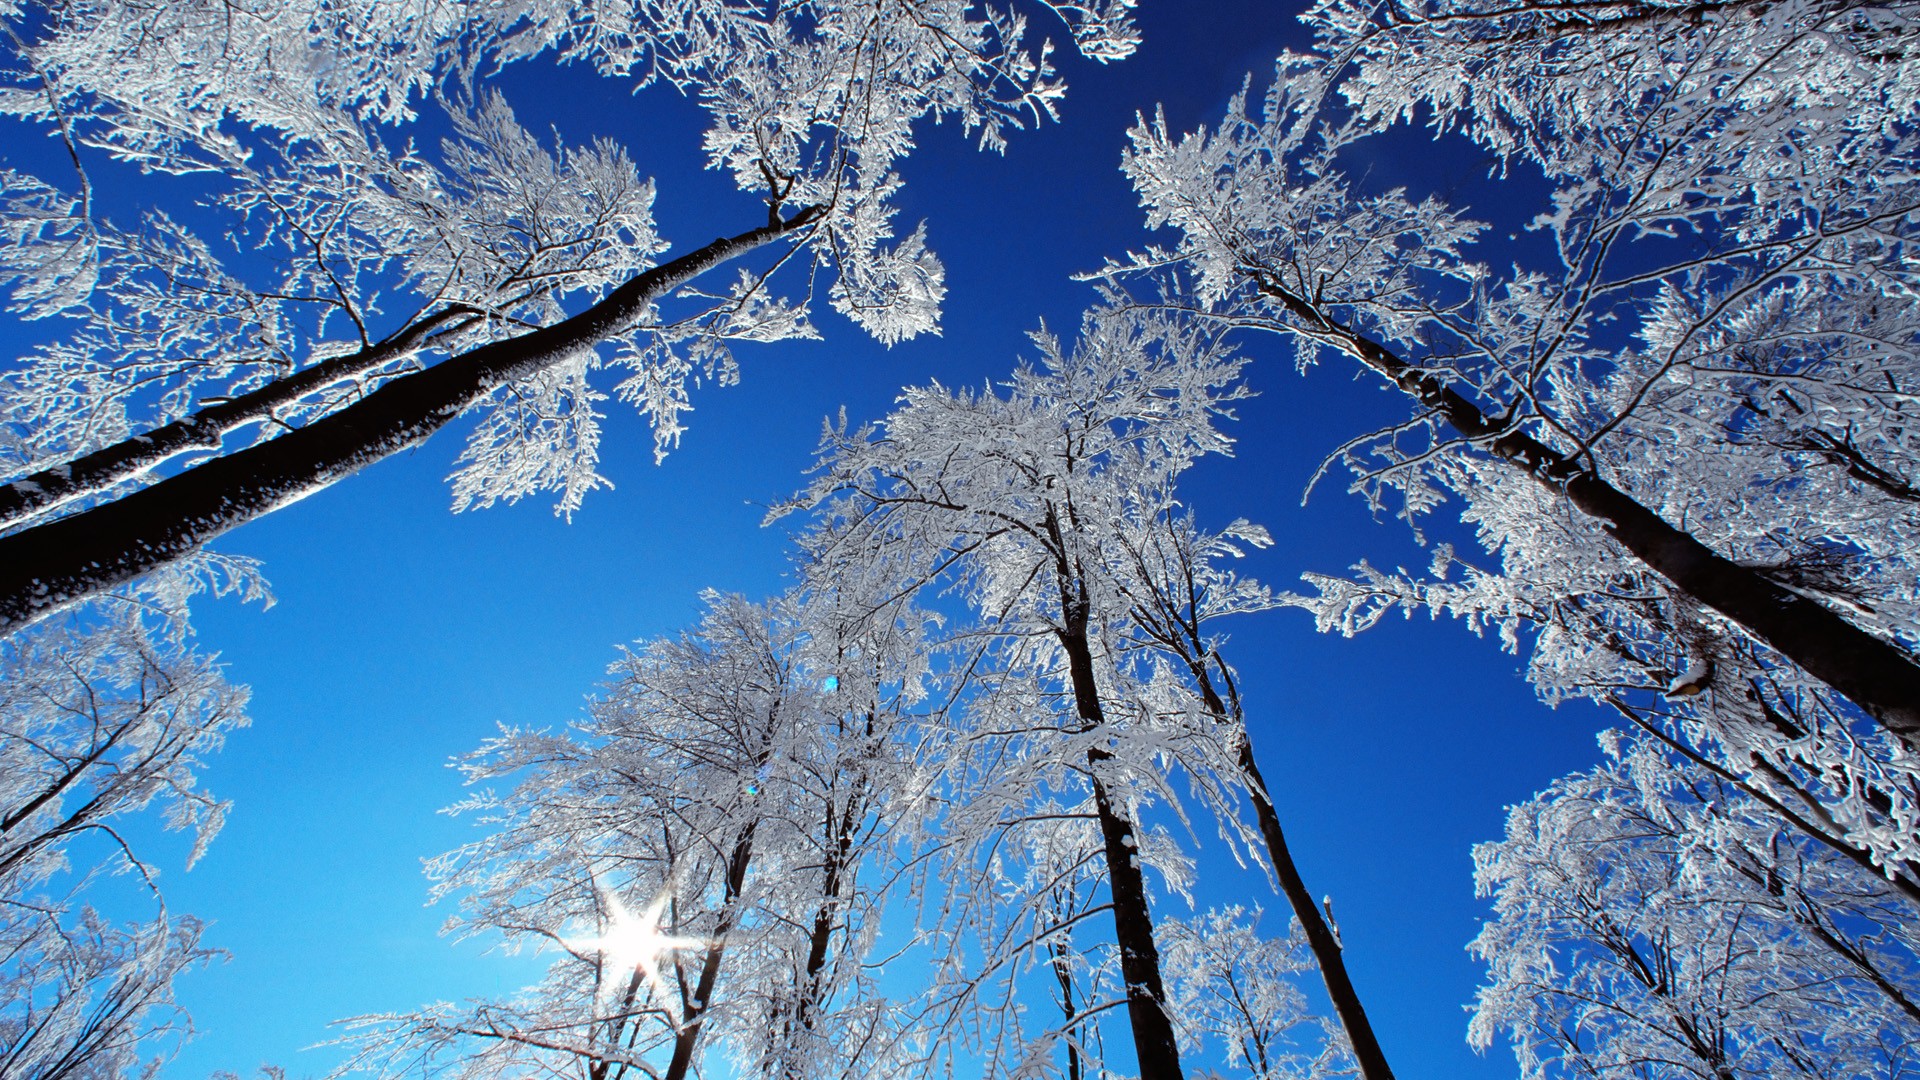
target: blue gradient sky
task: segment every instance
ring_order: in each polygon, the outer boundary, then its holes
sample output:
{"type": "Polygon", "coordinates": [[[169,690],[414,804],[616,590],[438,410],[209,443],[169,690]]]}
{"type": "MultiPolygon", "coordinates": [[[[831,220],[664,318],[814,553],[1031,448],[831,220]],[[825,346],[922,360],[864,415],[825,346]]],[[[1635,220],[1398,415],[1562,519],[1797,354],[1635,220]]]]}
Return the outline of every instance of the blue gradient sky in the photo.
{"type": "MultiPolygon", "coordinates": [[[[763,595],[784,587],[783,532],[759,527],[765,506],[797,488],[825,415],[877,418],[908,382],[981,383],[1007,374],[1039,319],[1069,332],[1092,294],[1067,276],[1150,241],[1117,161],[1134,112],[1162,105],[1176,130],[1212,122],[1249,71],[1260,84],[1283,45],[1302,46],[1291,3],[1142,1],[1143,50],[1109,69],[1061,56],[1070,89],[1061,123],[1014,139],[1004,158],[980,154],[955,126],[929,127],[904,171],[903,222],[924,217],[950,284],[941,337],[882,350],[829,310],[817,314],[825,341],[741,349],[742,386],[698,392],[681,449],[656,468],[647,431],[630,412],[611,408],[601,470],[614,481],[567,524],[543,502],[453,516],[444,480],[464,434],[457,430],[222,539],[218,549],[263,559],[278,601],[272,609],[203,602],[199,635],[254,692],[254,721],[206,771],[205,786],[237,804],[225,832],[192,873],[163,858],[169,906],[201,915],[232,960],[188,977],[179,990],[201,1033],[167,1072],[184,1078],[278,1062],[296,1075],[325,1073],[336,1054],[298,1049],[330,1037],[329,1020],[508,991],[537,969],[435,936],[448,911],[428,908],[420,861],[463,841],[471,827],[435,813],[461,795],[447,759],[475,746],[499,724],[559,727],[575,715],[621,643],[687,625],[703,587],[763,595]]],[[[1260,757],[1309,888],[1332,895],[1354,978],[1401,1076],[1498,1077],[1515,1071],[1504,1048],[1478,1059],[1464,1044],[1466,1012],[1479,972],[1464,950],[1486,909],[1472,894],[1470,845],[1499,835],[1504,807],[1595,758],[1596,710],[1538,706],[1510,658],[1458,625],[1394,620],[1353,641],[1316,635],[1305,613],[1279,612],[1235,626],[1227,656],[1241,671],[1260,757]]],[[[1204,522],[1246,517],[1269,526],[1278,542],[1246,568],[1282,588],[1306,570],[1336,572],[1363,557],[1387,566],[1427,563],[1402,525],[1377,521],[1333,479],[1302,509],[1301,490],[1324,454],[1356,433],[1403,415],[1400,400],[1336,365],[1297,375],[1284,344],[1250,339],[1257,397],[1242,410],[1237,458],[1204,463],[1187,489],[1204,522]]],[[[659,89],[635,96],[582,70],[523,63],[497,80],[529,129],[555,128],[571,142],[613,135],[658,182],[660,230],[680,251],[751,225],[761,210],[720,174],[699,170],[697,111],[659,89]]],[[[1476,154],[1406,138],[1383,147],[1372,180],[1491,195],[1519,221],[1542,209],[1523,183],[1492,190],[1476,154]]],[[[1285,904],[1231,874],[1203,875],[1213,901],[1264,902],[1278,930],[1285,904]]]]}

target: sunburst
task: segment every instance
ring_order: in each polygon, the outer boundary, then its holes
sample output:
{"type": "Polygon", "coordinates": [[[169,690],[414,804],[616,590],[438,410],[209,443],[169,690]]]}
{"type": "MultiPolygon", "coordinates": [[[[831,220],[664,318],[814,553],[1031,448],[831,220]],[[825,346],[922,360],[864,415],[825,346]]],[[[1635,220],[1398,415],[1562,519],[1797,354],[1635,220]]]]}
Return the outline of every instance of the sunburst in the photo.
{"type": "MultiPolygon", "coordinates": [[[[660,966],[663,959],[676,952],[705,948],[708,943],[702,938],[671,935],[661,932],[660,922],[670,898],[666,892],[659,894],[636,917],[613,892],[602,892],[601,897],[605,916],[602,933],[592,938],[571,939],[566,943],[576,950],[600,954],[607,968],[616,971],[637,971],[659,1001],[673,1008],[668,985],[662,976],[660,966]]],[[[606,986],[607,992],[617,992],[611,979],[606,986]]]]}

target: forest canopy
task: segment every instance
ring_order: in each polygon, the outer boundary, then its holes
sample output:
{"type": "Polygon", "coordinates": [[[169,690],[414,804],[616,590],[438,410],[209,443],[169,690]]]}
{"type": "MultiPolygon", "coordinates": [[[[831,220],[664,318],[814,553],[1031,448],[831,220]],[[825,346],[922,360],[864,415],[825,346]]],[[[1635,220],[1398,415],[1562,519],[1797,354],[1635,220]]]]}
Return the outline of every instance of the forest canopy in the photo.
{"type": "Polygon", "coordinates": [[[1294,12],[1136,2],[664,2],[0,4],[0,474],[0,1076],[117,1077],[167,1070],[380,1076],[1181,1077],[1907,1077],[1920,1064],[1920,553],[1918,5],[1827,0],[1319,3],[1294,12]]]}

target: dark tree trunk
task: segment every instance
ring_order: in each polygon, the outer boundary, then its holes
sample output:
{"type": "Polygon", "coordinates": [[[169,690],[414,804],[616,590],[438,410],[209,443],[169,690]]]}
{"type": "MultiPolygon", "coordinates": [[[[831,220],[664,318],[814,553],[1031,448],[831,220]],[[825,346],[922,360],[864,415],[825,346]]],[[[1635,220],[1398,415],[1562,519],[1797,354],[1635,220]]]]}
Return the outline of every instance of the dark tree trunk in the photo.
{"type": "Polygon", "coordinates": [[[794,1015],[802,1031],[811,1032],[816,1025],[822,994],[822,981],[836,926],[836,913],[839,903],[841,865],[847,851],[844,844],[829,858],[822,901],[815,912],[809,938],[808,952],[801,974],[799,995],[794,1004],[794,1015]]]}
{"type": "MultiPolygon", "coordinates": [[[[1159,958],[1138,855],[1137,835],[1132,823],[1112,803],[1103,784],[1096,778],[1091,782],[1103,840],[1113,904],[1115,931],[1141,1080],[1182,1080],[1177,1040],[1166,1010],[1159,958]]],[[[1089,765],[1095,767],[1108,755],[1095,751],[1089,753],[1089,765]]]]}
{"type": "Polygon", "coordinates": [[[724,902],[711,937],[703,954],[692,997],[683,997],[683,1018],[675,1038],[673,1054],[661,1080],[685,1080],[691,1067],[705,1013],[711,1007],[711,999],[721,968],[728,934],[736,916],[736,903],[742,892],[751,858],[755,828],[750,825],[741,833],[730,854],[724,885],[724,902]]]}
{"type": "MultiPolygon", "coordinates": [[[[801,1063],[792,1052],[791,1037],[793,1026],[809,1036],[817,1025],[825,994],[823,980],[838,921],[844,880],[851,863],[851,851],[859,828],[866,785],[864,775],[856,775],[844,810],[837,813],[830,794],[828,799],[826,829],[828,843],[821,902],[815,912],[809,936],[807,952],[789,1019],[782,1023],[789,1037],[777,1072],[785,1080],[799,1080],[805,1074],[801,1063]]],[[[874,727],[869,715],[866,732],[870,738],[874,727]]]]}
{"type": "MultiPolygon", "coordinates": [[[[1112,755],[1097,747],[1088,750],[1093,793],[1103,839],[1121,967],[1141,1080],[1182,1080],[1176,1036],[1165,1008],[1165,994],[1134,825],[1113,802],[1098,775],[1101,763],[1112,755]]],[[[1075,588],[1062,575],[1063,627],[1056,633],[1066,655],[1077,714],[1087,729],[1105,726],[1087,630],[1088,602],[1083,588],[1075,588]]]]}
{"type": "Polygon", "coordinates": [[[1441,417],[1468,439],[1567,498],[1579,510],[1604,522],[1607,532],[1640,561],[1682,591],[1735,622],[1867,712],[1910,749],[1920,753],[1920,666],[1904,650],[1850,623],[1825,606],[1788,589],[1759,572],[1722,557],[1580,463],[1526,434],[1488,418],[1477,406],[1429,372],[1413,366],[1377,342],[1327,317],[1314,305],[1271,280],[1256,274],[1259,289],[1302,323],[1304,333],[1341,348],[1441,417]]]}
{"type": "Polygon", "coordinates": [[[1057,940],[1049,943],[1050,963],[1054,971],[1060,991],[1060,1001],[1066,1034],[1067,1080],[1082,1080],[1082,1067],[1077,1036],[1074,1030],[1079,1014],[1073,993],[1074,984],[1069,957],[1070,945],[1065,942],[1057,940]]]}
{"type": "Polygon", "coordinates": [[[1242,738],[1238,761],[1245,777],[1266,846],[1282,890],[1302,926],[1310,948],[1321,971],[1330,1000],[1350,1042],[1364,1080],[1392,1080],[1393,1074],[1343,962],[1343,945],[1307,889],[1291,855],[1249,741],[1242,738]]]}
{"type": "Polygon", "coordinates": [[[1363,1080],[1392,1080],[1393,1075],[1344,964],[1343,943],[1313,900],[1293,860],[1246,731],[1240,698],[1232,674],[1204,636],[1201,610],[1204,593],[1191,551],[1175,536],[1165,552],[1176,560],[1172,566],[1158,560],[1158,570],[1140,548],[1129,547],[1136,576],[1145,589],[1134,596],[1129,615],[1139,633],[1186,667],[1205,708],[1217,722],[1234,724],[1239,736],[1237,763],[1254,806],[1262,836],[1281,889],[1301,924],[1336,1013],[1347,1034],[1363,1080]]]}
{"type": "Polygon", "coordinates": [[[251,392],[206,406],[192,414],[72,460],[0,486],[0,526],[102,491],[143,473],[180,454],[196,450],[218,452],[225,436],[247,425],[273,421],[280,410],[323,388],[365,375],[408,354],[452,318],[477,316],[469,309],[452,306],[413,323],[387,339],[345,356],[335,357],[276,380],[251,392]]]}
{"type": "Polygon", "coordinates": [[[627,330],[649,303],[701,273],[813,222],[819,213],[809,208],[789,219],[715,242],[637,276],[579,315],[515,338],[483,345],[425,370],[394,379],[355,404],[265,443],[212,460],[117,500],[0,539],[0,633],[16,629],[60,607],[106,591],[196,549],[227,530],[315,492],[373,462],[420,443],[499,386],[527,376],[627,330]]]}
{"type": "Polygon", "coordinates": [[[1344,963],[1343,944],[1315,902],[1292,858],[1240,713],[1237,691],[1230,686],[1227,694],[1235,699],[1231,710],[1214,685],[1208,669],[1209,654],[1195,627],[1187,628],[1185,647],[1181,650],[1209,711],[1220,721],[1241,720],[1238,762],[1256,811],[1256,817],[1278,882],[1302,928],[1323,978],[1331,1003],[1349,1039],[1363,1080],[1392,1080],[1393,1074],[1344,963]]]}

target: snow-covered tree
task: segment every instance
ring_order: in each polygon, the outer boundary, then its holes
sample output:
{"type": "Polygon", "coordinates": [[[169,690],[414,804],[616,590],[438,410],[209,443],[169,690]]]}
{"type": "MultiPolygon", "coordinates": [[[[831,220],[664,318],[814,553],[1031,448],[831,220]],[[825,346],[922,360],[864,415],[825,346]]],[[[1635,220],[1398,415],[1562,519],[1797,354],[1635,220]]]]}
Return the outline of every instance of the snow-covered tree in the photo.
{"type": "Polygon", "coordinates": [[[1072,981],[1105,979],[1104,969],[1055,951],[1068,936],[1049,924],[1083,916],[1087,851],[1056,832],[1098,826],[1100,869],[1110,893],[1119,971],[1143,1076],[1179,1076],[1177,1035],[1168,1014],[1142,859],[1177,893],[1191,872],[1179,844],[1143,823],[1142,812],[1156,804],[1185,819],[1171,776],[1184,773],[1207,808],[1232,820],[1233,791],[1245,781],[1239,717],[1216,697],[1209,706],[1172,660],[1185,647],[1196,665],[1230,679],[1198,624],[1234,606],[1232,579],[1149,580],[1146,545],[1186,536],[1170,516],[1172,481],[1197,458],[1230,446],[1213,424],[1240,394],[1238,357],[1190,320],[1102,308],[1090,314],[1071,353],[1046,333],[1036,335],[1045,368],[1019,370],[1001,394],[914,387],[881,426],[829,430],[818,478],[801,500],[821,516],[807,543],[815,558],[834,566],[887,568],[899,581],[959,588],[976,617],[965,633],[982,643],[964,665],[973,680],[959,741],[982,761],[965,782],[980,784],[944,824],[956,835],[986,838],[996,864],[991,884],[974,889],[1013,909],[982,920],[993,964],[1018,967],[1006,944],[1024,941],[1057,976],[1064,1025],[1046,1037],[1067,1042],[1069,1072],[1077,1070],[1084,1014],[1102,1007],[1072,981]],[[1195,639],[1164,650],[1141,628],[1165,613],[1193,618],[1195,639]],[[1160,589],[1197,588],[1192,612],[1160,589]]]}
{"type": "Polygon", "coordinates": [[[940,841],[937,880],[920,913],[930,976],[917,1004],[914,1037],[929,1067],[944,1072],[965,1061],[989,1077],[1059,1076],[1079,1080],[1106,1075],[1110,1041],[1103,1024],[1107,1011],[1127,1007],[1113,936],[1101,930],[1111,919],[1098,808],[1083,784],[1059,760],[1062,741],[1058,694],[1032,679],[986,672],[943,762],[942,812],[931,831],[940,841]]]}
{"type": "Polygon", "coordinates": [[[1600,702],[1638,730],[1774,808],[1782,822],[1891,876],[1912,880],[1920,859],[1920,778],[1911,759],[1883,732],[1858,730],[1858,714],[1818,686],[1799,684],[1755,641],[1716,632],[1694,608],[1678,605],[1679,623],[1646,598],[1549,595],[1553,577],[1540,587],[1512,574],[1483,572],[1442,544],[1424,580],[1362,564],[1355,578],[1308,574],[1317,595],[1284,599],[1316,611],[1323,627],[1356,633],[1396,610],[1453,614],[1480,632],[1494,631],[1512,651],[1530,636],[1529,676],[1549,702],[1584,697],[1600,702]]]}
{"type": "Polygon", "coordinates": [[[172,999],[174,977],[217,957],[217,951],[201,946],[202,923],[190,916],[170,916],[163,910],[146,922],[116,924],[88,906],[62,901],[28,901],[9,898],[0,910],[0,1066],[10,1076],[101,1080],[151,1074],[192,1031],[188,1016],[172,999]]]}
{"type": "MultiPolygon", "coordinates": [[[[1017,755],[995,748],[988,756],[998,765],[1013,757],[1048,762],[1073,748],[1036,746],[1045,738],[1015,716],[1044,714],[1044,691],[1021,683],[1020,676],[1070,680],[1076,694],[1086,686],[1151,719],[1131,735],[1143,749],[1170,732],[1189,747],[1167,757],[1210,784],[1247,792],[1269,864],[1305,933],[1365,1075],[1383,1080],[1392,1074],[1345,968],[1342,944],[1294,862],[1246,732],[1235,674],[1219,653],[1214,619],[1273,607],[1268,589],[1222,565],[1268,540],[1263,529],[1238,521],[1220,534],[1202,530],[1176,496],[1177,479],[1198,457],[1230,447],[1212,423],[1244,392],[1236,380],[1239,361],[1216,340],[1184,320],[1109,310],[1094,312],[1071,356],[1041,334],[1047,369],[1021,371],[1008,387],[1008,397],[950,395],[938,387],[914,390],[868,446],[841,433],[829,443],[837,457],[808,496],[811,501],[852,494],[827,512],[848,519],[826,526],[814,543],[839,565],[915,563],[892,572],[911,580],[937,566],[967,582],[985,634],[1002,634],[1011,645],[987,664],[997,682],[979,689],[993,719],[973,718],[967,729],[1022,734],[1017,755]],[[1035,646],[1077,618],[1097,645],[1080,669],[1035,646]],[[1050,578],[1063,582],[1060,597],[1032,592],[1050,578]],[[1031,704],[1006,705],[1009,694],[1031,704]]],[[[1058,803],[1043,820],[1081,800],[1040,778],[1022,786],[1058,803]]],[[[1142,762],[1143,774],[1157,776],[1166,766],[1142,762]]],[[[1227,828],[1233,844],[1244,841],[1237,822],[1227,828]]]]}
{"type": "MultiPolygon", "coordinates": [[[[1728,651],[1749,654],[1778,691],[1861,708],[1912,752],[1920,743],[1920,666],[1914,662],[1914,319],[1915,121],[1908,4],[1506,5],[1446,2],[1413,6],[1326,3],[1311,13],[1323,54],[1285,57],[1262,106],[1238,98],[1218,128],[1179,137],[1159,121],[1138,126],[1126,164],[1154,223],[1177,229],[1178,245],[1137,260],[1191,267],[1199,297],[1300,342],[1300,362],[1344,355],[1412,398],[1407,419],[1336,449],[1369,499],[1416,519],[1455,495],[1514,590],[1539,608],[1581,608],[1556,624],[1589,624],[1595,642],[1612,632],[1649,667],[1706,673],[1699,687],[1744,700],[1754,685],[1713,675],[1728,651]],[[1477,139],[1504,159],[1505,176],[1545,181],[1552,193],[1533,225],[1555,242],[1551,258],[1501,271],[1476,252],[1491,241],[1469,205],[1372,188],[1346,174],[1363,141],[1407,116],[1477,139]]],[[[1480,211],[1514,227],[1497,176],[1480,211]]],[[[1558,668],[1601,650],[1554,653],[1558,668]]]]}
{"type": "MultiPolygon", "coordinates": [[[[891,199],[919,117],[953,118],[994,149],[1011,129],[1049,116],[1064,87],[1018,11],[950,3],[764,5],[731,1],[389,5],[364,22],[324,4],[290,0],[237,9],[223,4],[8,6],[0,49],[1,109],[65,140],[70,176],[7,174],[0,203],[0,273],[26,317],[72,316],[78,327],[0,378],[12,481],[0,494],[9,535],[0,539],[0,615],[10,627],[194,550],[213,536],[426,437],[470,408],[483,412],[455,482],[455,503],[466,507],[553,489],[567,512],[596,484],[598,366],[629,370],[612,391],[651,416],[661,452],[677,438],[689,381],[732,377],[726,342],[811,334],[806,301],[775,298],[766,277],[795,260],[819,271],[831,303],[884,342],[932,330],[945,285],[920,231],[897,236],[891,199]],[[520,128],[481,78],[502,63],[545,53],[594,65],[609,77],[668,82],[698,99],[711,118],[704,152],[765,204],[726,237],[663,262],[650,214],[652,190],[615,145],[549,148],[520,128]],[[282,272],[259,279],[221,259],[185,210],[116,225],[96,199],[91,171],[128,167],[186,175],[183,201],[209,197],[227,211],[239,240],[279,258],[282,272]],[[449,114],[452,135],[434,155],[393,130],[429,100],[449,114]],[[707,282],[716,268],[771,244],[779,250],[729,283],[707,282]]],[[[1062,19],[1085,55],[1109,61],[1132,51],[1131,0],[1038,6],[1062,19]]]]}
{"type": "Polygon", "coordinates": [[[1502,1038],[1511,1041],[1525,1078],[1693,1076],[1713,1080],[1743,1076],[1898,1077],[1913,1075],[1920,1038],[1920,940],[1914,933],[1920,900],[1909,877],[1891,877],[1787,825],[1771,807],[1654,739],[1612,742],[1609,759],[1588,773],[1568,777],[1510,813],[1505,839],[1476,849],[1477,881],[1496,909],[1472,948],[1490,967],[1470,1032],[1482,1050],[1502,1038]]]}
{"type": "Polygon", "coordinates": [[[1266,530],[1239,520],[1218,534],[1203,530],[1165,487],[1137,491],[1106,544],[1114,588],[1125,598],[1133,645],[1157,664],[1154,681],[1167,709],[1200,709],[1234,747],[1235,783],[1246,791],[1274,880],[1289,904],[1324,983],[1359,1074],[1369,1080],[1387,1080],[1394,1076],[1344,962],[1345,945],[1332,919],[1329,897],[1317,904],[1293,858],[1246,725],[1237,676],[1222,655],[1212,623],[1221,617],[1270,609],[1278,602],[1266,587],[1223,566],[1223,561],[1243,556],[1243,547],[1270,544],[1266,530]]]}
{"type": "Polygon", "coordinates": [[[510,1001],[442,1004],[409,1015],[360,1018],[353,1066],[396,1075],[418,1070],[480,1077],[512,1070],[603,1079],[635,1071],[680,1080],[711,1050],[724,1049],[737,1067],[775,1077],[854,1075],[884,1069],[895,1042],[892,1017],[860,962],[875,933],[881,896],[863,866],[913,824],[912,760],[899,757],[898,711],[919,694],[918,626],[905,611],[897,621],[836,619],[831,596],[805,604],[790,596],[763,606],[712,594],[700,628],[629,652],[588,718],[563,735],[510,731],[489,742],[462,765],[473,783],[513,779],[506,795],[484,790],[460,805],[494,831],[432,863],[436,896],[458,896],[462,911],[448,925],[460,937],[500,937],[508,948],[534,947],[557,954],[543,982],[510,1001]]]}
{"type": "Polygon", "coordinates": [[[192,832],[189,868],[220,828],[227,805],[198,787],[197,773],[230,731],[245,724],[246,690],[227,684],[212,659],[193,650],[184,633],[184,600],[214,576],[237,571],[241,587],[250,587],[245,566],[179,565],[151,579],[140,593],[113,595],[0,643],[0,1073],[10,1076],[103,1078],[131,1075],[166,1059],[191,1030],[188,1018],[172,1001],[173,977],[216,954],[199,943],[203,925],[191,915],[170,915],[158,890],[154,857],[129,842],[127,828],[135,814],[159,813],[168,828],[192,832]],[[95,908],[103,894],[113,896],[113,918],[95,908]]]}
{"type": "MultiPolygon", "coordinates": [[[[1224,307],[1234,323],[1289,335],[1302,365],[1333,356],[1357,362],[1412,399],[1406,419],[1334,450],[1370,503],[1416,522],[1452,498],[1488,555],[1483,564],[1441,544],[1426,575],[1358,566],[1351,576],[1308,575],[1315,594],[1283,598],[1314,612],[1321,627],[1353,634],[1395,610],[1450,614],[1528,654],[1529,676],[1548,702],[1585,697],[1617,710],[1676,761],[1726,787],[1761,827],[1907,894],[1913,881],[1920,667],[1916,667],[1912,407],[1916,329],[1912,316],[1916,135],[1910,56],[1898,45],[1911,5],[1493,5],[1453,1],[1415,6],[1322,3],[1307,16],[1320,35],[1319,55],[1281,57],[1275,84],[1257,108],[1243,94],[1217,128],[1178,136],[1160,120],[1137,126],[1126,165],[1153,223],[1177,229],[1177,245],[1137,256],[1128,267],[1180,262],[1193,273],[1195,301],[1224,307]],[[1431,121],[1442,138],[1470,137],[1498,156],[1503,170],[1462,205],[1373,184],[1351,168],[1395,121],[1431,121]],[[1554,241],[1550,258],[1499,269],[1497,233],[1525,220],[1501,205],[1511,181],[1551,192],[1532,226],[1554,241]]],[[[1520,1021],[1528,992],[1575,1009],[1590,975],[1552,966],[1533,939],[1491,931],[1481,941],[1495,972],[1526,969],[1529,982],[1499,1000],[1523,1043],[1598,1037],[1542,1012],[1520,1021]]],[[[1633,881],[1595,869],[1589,878],[1526,885],[1538,902],[1630,914],[1641,895],[1633,881]]],[[[1689,994],[1743,993],[1741,979],[1806,975],[1776,951],[1698,983],[1689,994]]],[[[1852,1075],[1854,1053],[1816,1039],[1783,1052],[1809,1075],[1852,1075]]],[[[1692,1066],[1711,1076],[1729,1059],[1705,1020],[1692,1066]]],[[[1636,1075],[1657,1065],[1582,1058],[1566,1075],[1636,1075]]],[[[1577,825],[1558,788],[1528,811],[1577,825]]],[[[1735,940],[1724,926],[1685,939],[1703,955],[1735,940]]],[[[1696,845],[1705,819],[1685,818],[1672,834],[1696,845]]],[[[1764,1034],[1786,1019],[1727,1020],[1764,1034]]],[[[1620,998],[1629,1017],[1653,1006],[1620,998]]]]}
{"type": "Polygon", "coordinates": [[[1171,920],[1164,924],[1170,970],[1174,972],[1171,990],[1184,1044],[1198,1050],[1217,1044],[1224,1050],[1232,1071],[1221,1075],[1246,1075],[1258,1080],[1312,1080],[1354,1074],[1357,1069],[1344,1042],[1330,1023],[1312,1015],[1295,981],[1315,963],[1297,936],[1279,940],[1259,934],[1260,912],[1233,905],[1190,920],[1171,920]]]}

